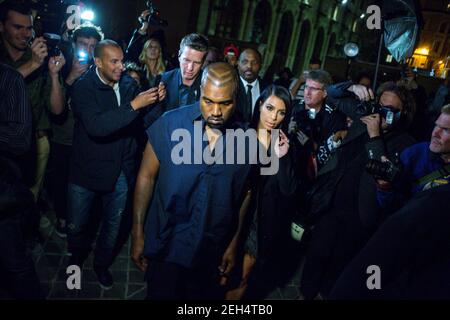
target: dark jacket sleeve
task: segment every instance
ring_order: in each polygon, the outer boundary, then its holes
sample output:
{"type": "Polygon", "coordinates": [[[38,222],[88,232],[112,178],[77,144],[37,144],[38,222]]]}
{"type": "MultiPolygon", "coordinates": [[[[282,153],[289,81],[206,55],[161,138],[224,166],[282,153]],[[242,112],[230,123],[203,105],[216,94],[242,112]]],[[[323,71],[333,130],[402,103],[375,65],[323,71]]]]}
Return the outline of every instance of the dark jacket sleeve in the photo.
{"type": "Polygon", "coordinates": [[[7,90],[11,93],[6,95],[8,100],[2,103],[11,109],[9,110],[4,110],[5,118],[0,123],[0,152],[17,156],[23,154],[30,148],[32,129],[32,113],[27,94],[24,80],[21,76],[17,75],[12,82],[5,84],[11,89],[7,90]]]}
{"type": "Polygon", "coordinates": [[[91,82],[77,82],[73,90],[72,99],[72,104],[74,115],[80,119],[89,135],[100,137],[105,137],[115,133],[130,124],[139,114],[139,112],[134,110],[131,106],[130,102],[125,103],[118,107],[112,107],[105,111],[100,108],[95,98],[95,88],[86,84],[91,82]]]}
{"type": "Polygon", "coordinates": [[[125,55],[126,61],[131,61],[140,64],[139,60],[139,56],[143,48],[143,46],[146,40],[146,37],[138,32],[137,28],[133,33],[133,35],[127,47],[125,55]]]}
{"type": "Polygon", "coordinates": [[[327,87],[327,91],[328,95],[327,98],[327,102],[335,106],[338,110],[342,112],[353,120],[360,119],[356,112],[359,101],[352,93],[347,90],[353,83],[351,81],[347,81],[333,85],[327,87]]]}

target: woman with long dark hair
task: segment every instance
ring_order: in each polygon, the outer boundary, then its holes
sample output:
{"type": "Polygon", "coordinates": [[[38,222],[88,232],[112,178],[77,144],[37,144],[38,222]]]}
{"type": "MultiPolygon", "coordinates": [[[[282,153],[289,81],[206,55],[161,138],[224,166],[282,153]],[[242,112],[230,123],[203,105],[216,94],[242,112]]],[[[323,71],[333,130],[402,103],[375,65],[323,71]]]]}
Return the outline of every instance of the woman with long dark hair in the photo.
{"type": "MultiPolygon", "coordinates": [[[[276,253],[283,245],[282,240],[285,235],[289,234],[290,209],[289,198],[295,191],[297,184],[297,180],[291,165],[288,139],[284,132],[287,132],[291,107],[291,99],[288,90],[281,86],[271,85],[263,91],[256,104],[251,127],[257,131],[259,153],[264,152],[270,156],[274,152],[279,161],[278,171],[272,175],[261,175],[261,169],[265,166],[260,163],[253,166],[249,183],[250,187],[241,207],[239,229],[226,251],[224,255],[224,261],[233,261],[230,265],[222,264],[221,269],[222,273],[227,276],[232,267],[236,256],[243,256],[237,261],[242,261],[238,284],[226,294],[226,298],[232,300],[242,298],[245,292],[247,298],[262,298],[267,291],[275,277],[270,271],[277,257],[276,253]],[[275,135],[279,134],[279,138],[275,145],[271,145],[275,135]]],[[[224,285],[226,280],[222,279],[224,285]]]]}

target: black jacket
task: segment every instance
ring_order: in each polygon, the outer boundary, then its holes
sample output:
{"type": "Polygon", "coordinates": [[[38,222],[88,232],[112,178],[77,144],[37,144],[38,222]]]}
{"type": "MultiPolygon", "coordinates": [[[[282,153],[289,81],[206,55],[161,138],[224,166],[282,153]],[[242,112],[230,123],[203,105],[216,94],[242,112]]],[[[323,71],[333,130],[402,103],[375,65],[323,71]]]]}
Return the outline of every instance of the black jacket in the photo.
{"type": "MultiPolygon", "coordinates": [[[[241,79],[239,78],[238,94],[237,101],[237,106],[235,112],[239,119],[246,122],[251,122],[251,110],[252,110],[254,106],[249,106],[247,101],[247,97],[246,93],[247,89],[244,85],[241,79]]],[[[260,91],[261,94],[264,90],[269,84],[264,82],[263,82],[261,78],[258,78],[258,79],[260,91]]]]}
{"type": "Polygon", "coordinates": [[[332,158],[319,170],[317,180],[309,192],[309,213],[315,217],[310,218],[315,219],[320,214],[333,209],[352,208],[358,211],[363,224],[366,228],[374,228],[381,218],[380,209],[376,200],[376,188],[374,179],[365,171],[365,166],[369,158],[380,159],[384,155],[393,160],[395,153],[400,154],[402,150],[415,143],[414,139],[401,127],[396,128],[392,131],[374,139],[369,138],[366,127],[359,119],[360,115],[356,111],[359,102],[353,98],[345,98],[342,93],[350,83],[342,83],[328,88],[329,97],[335,106],[353,120],[347,136],[332,158]]]}
{"type": "MultiPolygon", "coordinates": [[[[291,223],[294,210],[292,206],[294,202],[293,197],[297,188],[299,181],[293,166],[292,157],[292,151],[279,160],[279,169],[275,175],[260,175],[261,166],[257,165],[252,167],[251,180],[251,185],[252,195],[247,218],[249,220],[254,219],[253,215],[256,214],[257,232],[257,262],[250,275],[248,282],[248,288],[245,299],[258,299],[263,298],[270,289],[274,281],[281,276],[276,270],[277,266],[280,270],[285,270],[287,266],[278,266],[286,258],[286,241],[290,233],[291,223]]],[[[252,223],[251,220],[246,223],[252,223]]]]}
{"type": "MultiPolygon", "coordinates": [[[[166,88],[166,95],[165,99],[150,110],[146,115],[144,119],[145,127],[148,127],[161,116],[164,112],[180,107],[180,102],[179,98],[181,75],[181,70],[179,68],[166,72],[161,75],[161,82],[163,82],[166,88]]],[[[200,90],[201,72],[197,77],[194,82],[189,88],[189,93],[186,105],[190,105],[200,100],[200,90]]]]}
{"type": "Polygon", "coordinates": [[[125,173],[129,185],[134,184],[136,161],[136,136],[142,128],[140,113],[132,109],[130,103],[138,93],[137,83],[130,77],[124,74],[119,82],[121,98],[121,103],[119,107],[113,88],[102,83],[97,75],[93,65],[74,85],[72,95],[72,105],[75,121],[73,144],[73,149],[69,181],[86,188],[99,191],[112,191],[122,169],[125,173]]]}

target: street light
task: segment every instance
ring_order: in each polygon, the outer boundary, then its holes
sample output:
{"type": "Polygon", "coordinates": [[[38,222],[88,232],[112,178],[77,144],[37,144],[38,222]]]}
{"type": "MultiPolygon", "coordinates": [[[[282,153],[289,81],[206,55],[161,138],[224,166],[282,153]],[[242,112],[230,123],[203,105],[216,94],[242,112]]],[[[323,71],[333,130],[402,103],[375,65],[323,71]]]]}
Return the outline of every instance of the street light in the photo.
{"type": "Polygon", "coordinates": [[[347,57],[347,63],[345,75],[346,81],[348,78],[349,72],[352,59],[356,57],[358,55],[359,51],[359,49],[358,45],[352,42],[348,42],[350,43],[345,44],[344,48],[344,52],[347,57]]]}

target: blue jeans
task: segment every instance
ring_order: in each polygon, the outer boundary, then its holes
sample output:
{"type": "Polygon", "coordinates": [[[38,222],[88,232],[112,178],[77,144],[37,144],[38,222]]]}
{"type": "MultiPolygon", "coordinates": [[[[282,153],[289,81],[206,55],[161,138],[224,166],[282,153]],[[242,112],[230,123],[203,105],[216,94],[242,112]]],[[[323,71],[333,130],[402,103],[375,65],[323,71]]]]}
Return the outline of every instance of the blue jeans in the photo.
{"type": "Polygon", "coordinates": [[[89,254],[91,247],[91,238],[87,226],[90,217],[92,204],[96,196],[101,197],[102,207],[102,216],[100,233],[96,243],[94,263],[94,267],[103,269],[107,269],[113,263],[114,253],[114,249],[116,245],[120,227],[127,200],[128,190],[127,179],[122,171],[112,192],[103,192],[93,191],[77,185],[70,183],[68,187],[68,248],[72,255],[73,260],[81,264],[89,254]]]}

